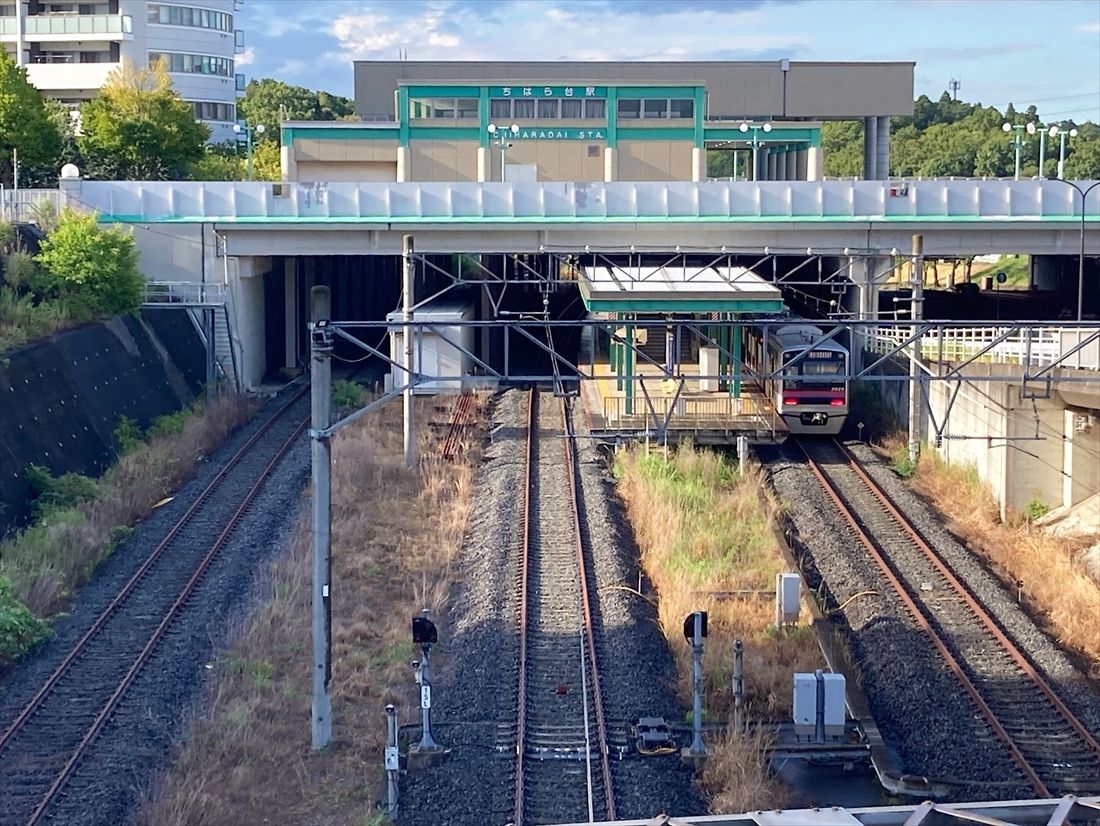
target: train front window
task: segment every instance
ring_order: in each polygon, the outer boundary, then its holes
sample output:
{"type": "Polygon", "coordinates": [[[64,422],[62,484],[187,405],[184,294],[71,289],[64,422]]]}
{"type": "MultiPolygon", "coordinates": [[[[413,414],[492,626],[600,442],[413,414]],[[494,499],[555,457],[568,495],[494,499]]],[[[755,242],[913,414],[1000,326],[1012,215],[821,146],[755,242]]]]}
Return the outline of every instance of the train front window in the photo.
{"type": "Polygon", "coordinates": [[[834,358],[822,359],[805,359],[800,364],[801,368],[800,375],[807,377],[824,377],[843,376],[845,372],[844,358],[839,356],[834,358]]]}

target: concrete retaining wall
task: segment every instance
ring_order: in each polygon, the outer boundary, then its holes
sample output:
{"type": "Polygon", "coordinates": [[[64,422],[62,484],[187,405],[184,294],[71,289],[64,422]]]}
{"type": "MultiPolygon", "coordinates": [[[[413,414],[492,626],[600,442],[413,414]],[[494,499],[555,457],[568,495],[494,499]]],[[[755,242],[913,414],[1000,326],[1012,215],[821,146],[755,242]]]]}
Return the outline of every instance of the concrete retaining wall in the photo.
{"type": "Polygon", "coordinates": [[[0,363],[0,536],[26,523],[30,513],[31,492],[24,476],[29,464],[43,465],[56,475],[70,471],[97,476],[117,455],[114,433],[120,416],[127,416],[146,428],[155,417],[176,411],[193,400],[204,380],[203,348],[196,331],[184,312],[172,310],[146,312],[141,318],[127,316],[55,336],[7,353],[0,363]]]}

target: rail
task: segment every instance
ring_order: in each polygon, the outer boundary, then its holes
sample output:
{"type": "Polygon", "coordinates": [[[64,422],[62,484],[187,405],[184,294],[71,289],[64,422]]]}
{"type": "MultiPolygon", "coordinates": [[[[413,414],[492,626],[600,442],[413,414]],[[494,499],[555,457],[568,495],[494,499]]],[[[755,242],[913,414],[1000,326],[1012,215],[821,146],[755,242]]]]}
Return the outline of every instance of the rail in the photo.
{"type": "MultiPolygon", "coordinates": [[[[1002,742],[1030,785],[1042,796],[1049,796],[1048,784],[1060,782],[1057,773],[1075,759],[1067,749],[1059,748],[1058,757],[1036,748],[1035,743],[1020,737],[1020,732],[1031,730],[1017,719],[1006,724],[994,709],[987,680],[972,679],[939,630],[943,620],[934,620],[932,610],[919,598],[915,598],[903,580],[904,575],[877,540],[864,527],[872,516],[864,510],[857,516],[838,484],[813,456],[811,448],[799,441],[809,467],[819,484],[843,517],[910,616],[928,637],[998,739],[1002,742]]],[[[843,444],[834,440],[831,446],[840,452],[847,467],[878,504],[893,526],[890,533],[902,537],[914,546],[942,579],[968,615],[981,626],[982,631],[1019,671],[1024,681],[1039,691],[1034,701],[1047,703],[1094,761],[1100,758],[1100,742],[1071,711],[1017,645],[1006,635],[997,622],[898,508],[890,497],[866,472],[855,457],[843,444]]],[[[1033,725],[1038,711],[1033,702],[1022,712],[1033,725]]]]}
{"type": "Polygon", "coordinates": [[[147,281],[144,286],[142,304],[153,307],[169,305],[177,307],[216,307],[226,304],[227,289],[225,284],[218,282],[209,283],[191,282],[147,281]]]}
{"type": "MultiPolygon", "coordinates": [[[[1007,363],[1035,367],[1046,367],[1054,364],[1066,368],[1100,370],[1100,341],[1087,339],[1097,334],[1094,328],[1061,326],[1020,328],[1006,326],[944,329],[930,328],[921,334],[920,353],[923,359],[935,362],[954,362],[972,360],[982,363],[1007,363]]],[[[876,327],[868,336],[870,349],[880,354],[890,353],[909,339],[911,334],[907,327],[876,327]]],[[[907,354],[913,350],[910,344],[904,349],[907,354]]]]}
{"type": "Polygon", "coordinates": [[[760,397],[746,395],[739,398],[727,396],[648,396],[639,393],[629,400],[622,396],[602,396],[603,419],[610,425],[634,429],[660,426],[667,420],[669,430],[724,430],[742,429],[745,424],[753,424],[761,430],[775,430],[779,425],[779,418],[766,400],[760,397]]]}

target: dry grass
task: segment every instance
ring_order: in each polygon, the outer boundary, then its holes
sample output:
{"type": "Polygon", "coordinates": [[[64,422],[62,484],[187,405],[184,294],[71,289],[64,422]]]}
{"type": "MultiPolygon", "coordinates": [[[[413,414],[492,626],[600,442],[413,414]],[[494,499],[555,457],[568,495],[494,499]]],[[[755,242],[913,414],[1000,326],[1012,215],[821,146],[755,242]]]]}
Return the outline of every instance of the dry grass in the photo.
{"type": "MultiPolygon", "coordinates": [[[[774,575],[785,569],[772,533],[774,505],[760,495],[764,488],[761,470],[752,467],[743,479],[721,455],[684,446],[668,457],[639,447],[620,452],[615,461],[620,492],[640,546],[643,567],[659,593],[658,619],[678,663],[678,691],[685,706],[690,704],[691,658],[682,636],[682,619],[694,610],[708,610],[708,634],[704,665],[706,707],[710,720],[727,720],[732,712],[732,652],[734,639],[743,640],[747,715],[764,720],[786,715],[790,708],[792,672],[812,670],[820,665],[820,656],[811,628],[802,625],[779,636],[774,631],[774,575]]],[[[735,811],[734,800],[780,801],[782,790],[768,772],[760,738],[732,736],[720,745],[703,781],[715,811],[735,811]],[[772,790],[761,798],[760,789],[772,790]]]]}
{"type": "Polygon", "coordinates": [[[253,404],[241,397],[225,397],[204,414],[188,418],[180,432],[157,436],[121,458],[99,478],[96,498],[62,511],[53,511],[33,526],[0,543],[0,575],[11,579],[13,594],[39,617],[49,617],[61,610],[72,592],[138,520],[147,515],[158,501],[172,493],[192,477],[200,461],[252,412],[253,404]]]}
{"type": "MultiPolygon", "coordinates": [[[[266,575],[263,599],[236,642],[216,662],[217,674],[204,710],[190,725],[181,752],[139,820],[157,826],[284,823],[359,824],[374,822],[373,804],[381,774],[385,703],[397,704],[402,722],[411,718],[408,700],[412,674],[408,664],[417,652],[409,641],[411,616],[427,606],[439,617],[451,585],[468,515],[476,453],[465,451],[463,460],[445,464],[433,457],[439,441],[423,432],[420,441],[421,467],[410,472],[402,466],[401,405],[396,401],[369,415],[338,435],[333,445],[333,663],[334,744],[319,754],[310,750],[310,653],[311,557],[308,512],[305,508],[289,552],[275,562],[266,575]]],[[[420,422],[430,415],[428,401],[420,404],[420,422]]],[[[444,664],[445,651],[433,663],[444,664]]]]}
{"type": "Polygon", "coordinates": [[[765,729],[754,729],[746,734],[732,732],[709,744],[710,753],[700,779],[700,785],[709,800],[712,811],[728,813],[781,808],[787,805],[787,791],[771,774],[766,754],[774,739],[765,729]]]}
{"type": "MultiPolygon", "coordinates": [[[[1022,581],[1024,597],[1031,611],[1062,645],[1081,656],[1088,664],[1094,677],[1100,677],[1100,585],[1089,576],[1078,553],[1083,543],[1046,535],[1028,528],[1027,521],[1017,515],[1002,523],[996,502],[973,468],[947,464],[932,450],[924,450],[912,481],[913,487],[946,516],[948,529],[981,555],[1011,590],[1015,591],[1017,581],[1022,581]]],[[[897,445],[887,442],[883,449],[896,451],[897,445]]]]}

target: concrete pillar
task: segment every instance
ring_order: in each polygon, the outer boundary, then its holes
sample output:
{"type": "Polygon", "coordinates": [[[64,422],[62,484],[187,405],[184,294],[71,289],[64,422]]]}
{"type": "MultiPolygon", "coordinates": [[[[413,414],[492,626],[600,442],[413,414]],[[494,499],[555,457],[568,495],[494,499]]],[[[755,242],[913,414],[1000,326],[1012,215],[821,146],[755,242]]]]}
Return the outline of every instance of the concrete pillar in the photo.
{"type": "Polygon", "coordinates": [[[402,182],[409,181],[411,173],[411,155],[409,147],[397,147],[397,181],[402,182]]]}
{"type": "Polygon", "coordinates": [[[288,369],[297,367],[298,341],[297,284],[297,257],[285,257],[284,262],[284,289],[285,323],[284,328],[285,342],[284,367],[288,369]]]}
{"type": "Polygon", "coordinates": [[[821,148],[811,146],[806,151],[806,180],[818,181],[824,179],[823,168],[823,156],[821,148]]]}
{"type": "MultiPolygon", "coordinates": [[[[618,181],[617,147],[606,146],[604,150],[604,181],[609,182],[618,181]]],[[[693,156],[693,169],[694,167],[694,154],[693,156]]]]}
{"type": "Polygon", "coordinates": [[[766,180],[776,180],[777,174],[777,163],[778,155],[769,147],[765,147],[763,151],[765,159],[765,173],[763,177],[766,180]]]}
{"type": "Polygon", "coordinates": [[[890,116],[881,116],[877,118],[875,152],[876,159],[875,166],[878,179],[884,180],[889,178],[890,174],[889,149],[890,139],[890,116]]]}
{"type": "Polygon", "coordinates": [[[784,159],[786,163],[785,180],[799,180],[797,159],[798,161],[798,151],[793,148],[789,148],[784,155],[784,159]]]}
{"type": "Polygon", "coordinates": [[[281,177],[282,181],[298,181],[298,175],[296,157],[293,144],[288,145],[283,145],[280,149],[280,155],[281,177]]]}
{"type": "Polygon", "coordinates": [[[692,147],[692,181],[697,182],[706,180],[706,154],[704,149],[699,147],[692,147]]]}
{"type": "Polygon", "coordinates": [[[490,180],[489,172],[490,168],[490,151],[488,147],[478,147],[477,152],[477,182],[485,182],[490,180]]]}
{"type": "Polygon", "coordinates": [[[876,152],[877,146],[877,130],[878,120],[874,117],[864,117],[863,169],[863,180],[874,180],[878,178],[876,163],[877,156],[876,152]]]}

